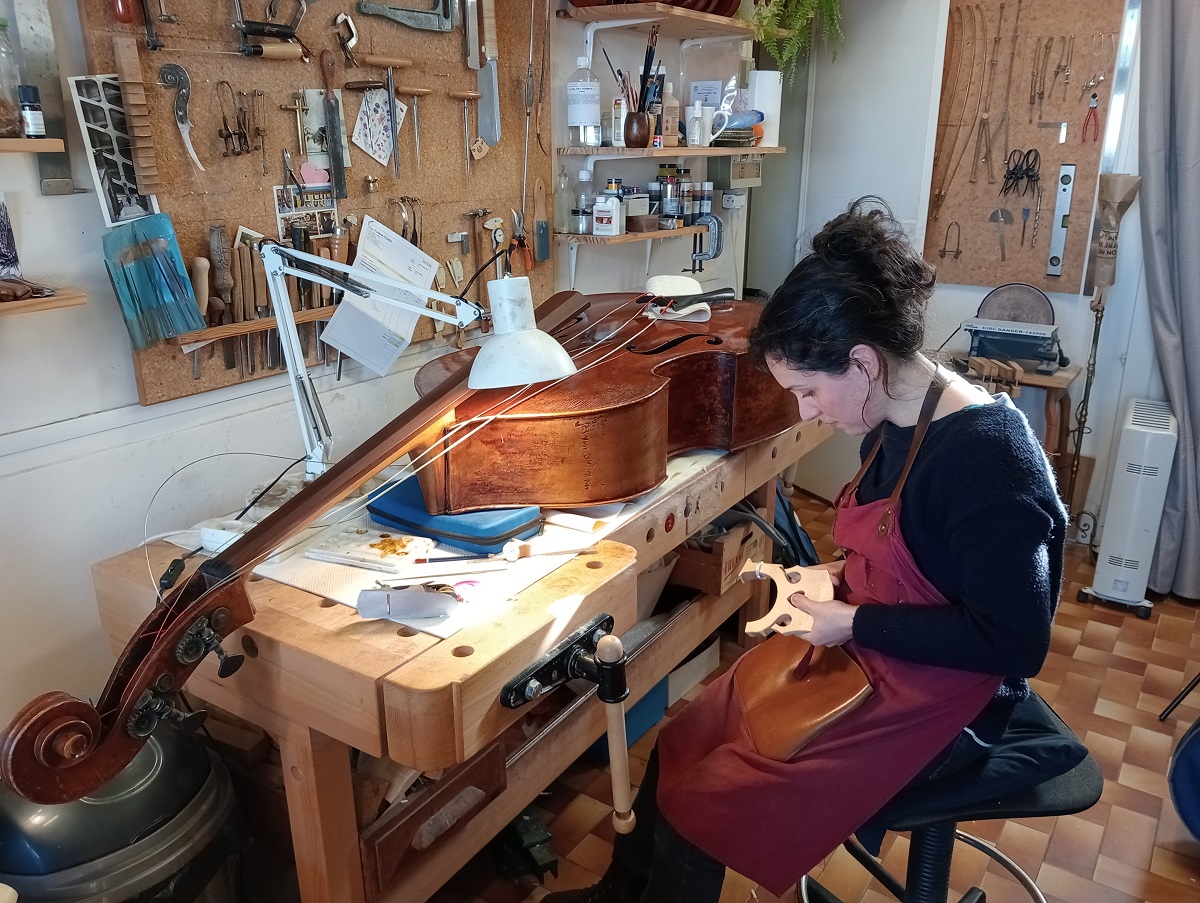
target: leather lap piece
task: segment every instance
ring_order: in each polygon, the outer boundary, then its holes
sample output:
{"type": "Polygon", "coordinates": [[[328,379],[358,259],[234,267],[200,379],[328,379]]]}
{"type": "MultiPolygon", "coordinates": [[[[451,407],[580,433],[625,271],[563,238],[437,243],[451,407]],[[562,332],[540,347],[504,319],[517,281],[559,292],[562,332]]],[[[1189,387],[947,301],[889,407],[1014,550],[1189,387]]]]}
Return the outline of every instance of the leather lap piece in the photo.
{"type": "Polygon", "coordinates": [[[789,761],[810,741],[864,703],[873,692],[864,672],[841,646],[817,647],[798,637],[776,634],[742,656],[734,670],[733,685],[743,709],[745,722],[756,751],[763,757],[782,762],[789,761]]]}

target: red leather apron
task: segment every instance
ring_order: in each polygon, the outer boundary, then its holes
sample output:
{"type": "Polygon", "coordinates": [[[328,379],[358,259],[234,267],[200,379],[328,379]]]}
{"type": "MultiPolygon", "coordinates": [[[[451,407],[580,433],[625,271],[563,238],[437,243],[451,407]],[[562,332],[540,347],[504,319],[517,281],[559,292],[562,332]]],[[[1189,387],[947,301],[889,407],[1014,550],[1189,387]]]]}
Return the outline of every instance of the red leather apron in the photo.
{"type": "MultiPolygon", "coordinates": [[[[907,662],[848,641],[843,647],[860,663],[874,689],[873,696],[855,712],[820,735],[786,764],[758,756],[750,740],[732,681],[736,664],[662,729],[658,741],[661,766],[657,803],[670,824],[686,839],[722,863],[779,895],[827,856],[905,786],[981,712],[1000,686],[1001,677],[907,662]]],[[[856,502],[856,487],[880,448],[878,441],[853,480],[842,491],[837,502],[834,538],[845,551],[847,564],[838,596],[850,604],[939,605],[950,604],[919,570],[903,539],[899,526],[900,494],[943,386],[939,383],[931,388],[903,471],[891,496],[862,506],[856,502]]]]}

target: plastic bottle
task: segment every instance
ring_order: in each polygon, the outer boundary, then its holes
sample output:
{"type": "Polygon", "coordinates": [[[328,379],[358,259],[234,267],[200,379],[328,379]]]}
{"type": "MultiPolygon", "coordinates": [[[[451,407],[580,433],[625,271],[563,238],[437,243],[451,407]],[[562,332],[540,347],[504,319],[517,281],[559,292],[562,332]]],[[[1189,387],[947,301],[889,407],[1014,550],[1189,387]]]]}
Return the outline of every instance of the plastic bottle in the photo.
{"type": "Polygon", "coordinates": [[[588,66],[588,57],[577,57],[578,67],[567,82],[567,118],[569,145],[576,147],[598,147],[602,144],[600,86],[598,79],[588,66]]]}
{"type": "Polygon", "coordinates": [[[693,197],[693,187],[691,181],[689,169],[684,169],[679,180],[679,211],[683,226],[694,226],[693,197]]]}
{"type": "Polygon", "coordinates": [[[571,221],[570,212],[576,206],[574,194],[568,175],[565,169],[565,165],[561,165],[559,173],[556,177],[554,193],[554,217],[556,230],[560,232],[570,232],[569,226],[571,221]]]}
{"type": "Polygon", "coordinates": [[[621,200],[615,195],[605,194],[595,199],[593,210],[592,234],[599,236],[616,236],[622,234],[621,227],[621,200]]]}
{"type": "Polygon", "coordinates": [[[663,146],[670,147],[678,146],[680,142],[679,130],[680,110],[680,104],[673,91],[673,83],[667,81],[665,87],[665,91],[662,102],[662,126],[663,146]]]}
{"type": "Polygon", "coordinates": [[[592,179],[592,173],[588,170],[582,170],[579,174],[579,181],[574,185],[575,206],[584,216],[590,216],[594,205],[596,194],[592,179]]]}
{"type": "Polygon", "coordinates": [[[19,62],[8,32],[9,23],[6,18],[0,17],[0,137],[21,137],[23,133],[23,122],[18,94],[18,84],[20,83],[19,62]]]}
{"type": "Polygon", "coordinates": [[[696,147],[701,146],[702,124],[702,105],[700,101],[696,101],[691,109],[687,123],[686,144],[691,147],[696,147]]]}

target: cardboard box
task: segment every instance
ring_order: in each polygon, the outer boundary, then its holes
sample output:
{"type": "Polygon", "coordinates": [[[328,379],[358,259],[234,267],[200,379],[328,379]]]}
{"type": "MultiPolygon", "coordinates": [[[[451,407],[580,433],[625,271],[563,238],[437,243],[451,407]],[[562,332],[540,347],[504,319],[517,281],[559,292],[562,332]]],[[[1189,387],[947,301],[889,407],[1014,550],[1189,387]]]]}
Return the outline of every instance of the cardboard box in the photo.
{"type": "Polygon", "coordinates": [[[728,591],[739,580],[739,573],[744,562],[748,560],[762,560],[766,553],[766,538],[762,530],[752,523],[745,522],[732,526],[724,536],[714,541],[710,550],[691,549],[685,545],[675,549],[679,556],[670,578],[671,583],[696,589],[711,595],[720,595],[728,591]]]}

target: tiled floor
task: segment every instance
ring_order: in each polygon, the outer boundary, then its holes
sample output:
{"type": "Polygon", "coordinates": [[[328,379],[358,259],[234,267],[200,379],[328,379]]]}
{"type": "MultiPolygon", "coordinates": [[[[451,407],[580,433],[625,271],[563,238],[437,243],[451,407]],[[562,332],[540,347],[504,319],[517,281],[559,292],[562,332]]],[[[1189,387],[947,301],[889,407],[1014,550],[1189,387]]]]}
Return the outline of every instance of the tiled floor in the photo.
{"type": "MultiPolygon", "coordinates": [[[[1180,736],[1200,715],[1200,688],[1164,723],[1156,715],[1200,668],[1200,609],[1169,600],[1156,604],[1150,620],[1139,620],[1130,610],[1076,603],[1077,590],[1088,585],[1092,572],[1084,547],[1070,547],[1061,605],[1055,623],[1052,650],[1033,686],[1073,728],[1102,766],[1106,782],[1102,800],[1088,812],[1062,818],[962,824],[961,829],[998,845],[1035,879],[1050,903],[1178,903],[1200,900],[1200,844],[1186,832],[1172,805],[1165,777],[1170,756],[1180,736]]],[[[538,804],[553,835],[552,845],[560,859],[558,877],[546,876],[549,889],[580,887],[594,882],[610,861],[613,832],[610,821],[611,791],[607,772],[580,760],[552,785],[538,804]]],[[[547,892],[532,882],[517,883],[499,876],[486,853],[477,857],[432,899],[437,903],[531,903],[547,892]]],[[[979,885],[993,903],[1029,900],[1023,889],[985,855],[959,843],[950,884],[957,895],[979,885]]],[[[892,899],[842,850],[812,874],[844,900],[878,903],[892,899]]],[[[798,496],[794,502],[825,561],[832,552],[832,513],[824,504],[798,496]]],[[[796,900],[794,891],[777,898],[741,876],[729,872],[720,903],[770,903],[796,900]]],[[[908,838],[889,835],[882,858],[894,873],[903,874],[908,838]]],[[[637,782],[657,733],[655,728],[631,747],[631,769],[637,782]]],[[[724,644],[722,669],[737,655],[737,646],[724,644]]],[[[687,701],[681,699],[666,715],[674,717],[687,701]]]]}

